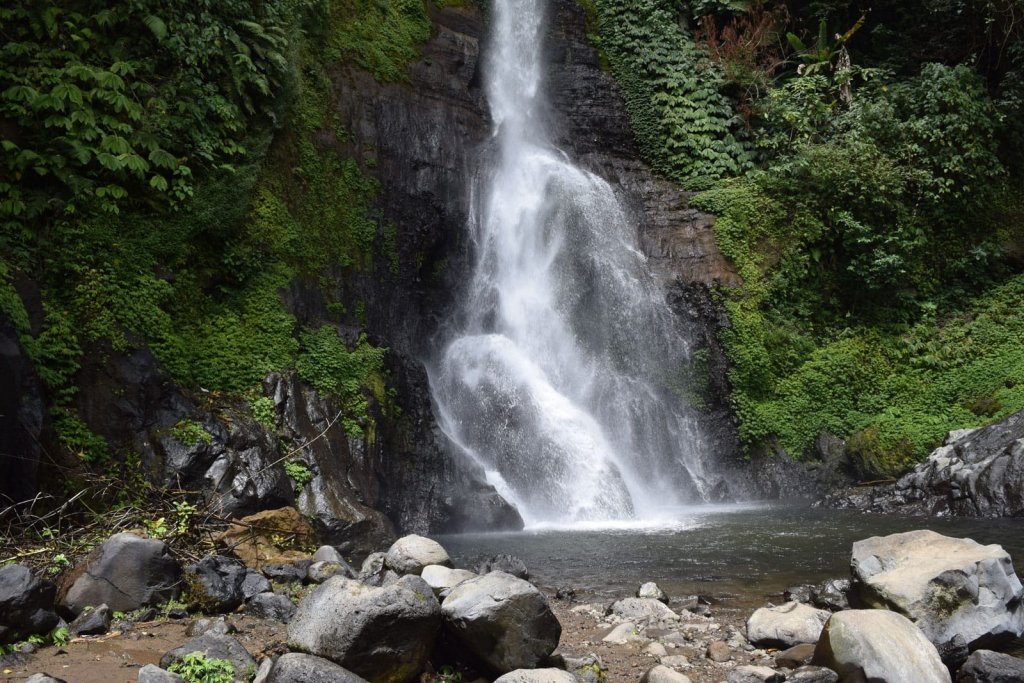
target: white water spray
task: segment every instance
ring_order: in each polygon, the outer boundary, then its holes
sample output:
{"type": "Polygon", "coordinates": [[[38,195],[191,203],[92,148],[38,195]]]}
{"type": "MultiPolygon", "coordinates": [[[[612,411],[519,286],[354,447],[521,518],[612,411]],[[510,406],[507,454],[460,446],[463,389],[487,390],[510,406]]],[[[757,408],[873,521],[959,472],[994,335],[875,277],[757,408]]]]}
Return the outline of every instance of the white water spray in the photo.
{"type": "Polygon", "coordinates": [[[674,391],[688,355],[686,341],[676,332],[662,292],[647,274],[645,259],[635,246],[636,233],[610,187],[603,179],[577,168],[551,144],[541,122],[541,33],[544,0],[499,0],[494,3],[493,35],[486,70],[488,99],[494,124],[494,163],[477,175],[470,224],[476,264],[453,334],[430,376],[440,426],[456,446],[482,465],[499,493],[515,505],[529,526],[646,518],[669,506],[703,499],[705,485],[698,432],[674,391]]]}

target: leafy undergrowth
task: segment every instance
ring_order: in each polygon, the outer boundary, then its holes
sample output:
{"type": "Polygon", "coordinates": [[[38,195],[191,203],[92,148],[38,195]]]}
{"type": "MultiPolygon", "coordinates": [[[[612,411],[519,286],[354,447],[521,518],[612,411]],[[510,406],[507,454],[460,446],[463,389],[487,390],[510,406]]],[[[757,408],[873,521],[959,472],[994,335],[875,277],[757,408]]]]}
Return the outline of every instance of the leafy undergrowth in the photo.
{"type": "Polygon", "coordinates": [[[113,450],[75,414],[76,377],[86,355],[148,347],[173,379],[185,387],[257,396],[266,373],[300,367],[302,376],[331,379],[317,387],[340,398],[349,434],[359,436],[370,426],[369,397],[383,397],[383,350],[360,338],[351,352],[338,330],[356,331],[366,322],[364,302],[331,300],[337,286],[324,286],[330,323],[315,333],[304,329],[286,307],[283,295],[298,278],[321,285],[373,267],[381,254],[392,272],[397,268],[393,227],[380,225],[375,214],[379,188],[360,161],[343,152],[351,138],[332,111],[330,71],[340,64],[365,70],[381,82],[405,81],[420,44],[431,36],[431,25],[424,0],[382,3],[375,0],[274,0],[263,4],[171,2],[152,14],[134,5],[103,7],[79,0],[39,15],[22,1],[0,13],[18,24],[16,35],[0,50],[5,78],[18,86],[0,92],[0,115],[12,123],[1,132],[6,172],[0,190],[0,315],[10,319],[44,383],[59,444],[88,464],[107,466],[113,450]],[[39,287],[43,308],[34,328],[14,283],[28,279],[39,287]],[[313,335],[333,354],[311,353],[313,335]]]}

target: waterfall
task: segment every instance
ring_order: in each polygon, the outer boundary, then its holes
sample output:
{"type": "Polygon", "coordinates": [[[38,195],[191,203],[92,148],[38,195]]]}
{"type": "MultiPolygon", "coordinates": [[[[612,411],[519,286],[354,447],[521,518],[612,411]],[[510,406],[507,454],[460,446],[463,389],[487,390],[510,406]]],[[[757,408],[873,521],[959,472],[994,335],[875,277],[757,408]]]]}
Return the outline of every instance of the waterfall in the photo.
{"type": "Polygon", "coordinates": [[[486,92],[494,128],[488,164],[482,164],[473,184],[469,226],[475,264],[459,309],[429,375],[439,424],[452,443],[484,468],[492,485],[519,510],[527,525],[646,518],[661,508],[703,499],[706,485],[698,430],[676,387],[690,352],[660,288],[648,275],[645,259],[636,246],[636,231],[607,181],[576,166],[551,143],[543,124],[543,69],[541,51],[544,0],[498,0],[494,3],[493,34],[485,64],[486,92]]]}

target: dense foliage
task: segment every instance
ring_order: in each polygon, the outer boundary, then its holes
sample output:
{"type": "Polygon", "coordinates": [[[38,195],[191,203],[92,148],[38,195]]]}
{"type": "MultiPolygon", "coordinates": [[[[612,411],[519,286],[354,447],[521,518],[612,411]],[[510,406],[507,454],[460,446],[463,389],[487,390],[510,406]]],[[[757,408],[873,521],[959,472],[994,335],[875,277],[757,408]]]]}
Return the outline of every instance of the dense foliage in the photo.
{"type": "Polygon", "coordinates": [[[715,238],[742,278],[742,287],[723,293],[732,324],[722,337],[733,368],[730,377],[744,445],[751,451],[783,449],[799,457],[813,455],[815,439],[824,432],[845,438],[861,476],[893,475],[926,454],[950,429],[977,425],[1024,408],[1022,329],[1013,311],[1024,306],[1021,254],[1024,250],[1023,157],[1024,8],[1016,1],[919,0],[870,3],[831,0],[787,6],[780,2],[693,0],[675,3],[599,3],[601,42],[628,98],[640,98],[629,109],[643,152],[656,169],[701,190],[702,178],[723,178],[693,202],[718,216],[715,238]],[[741,127],[703,124],[692,148],[675,144],[658,124],[672,117],[656,113],[658,103],[689,121],[743,122],[741,127]],[[704,84],[703,94],[680,104],[662,79],[661,64],[677,65],[686,80],[704,84]],[[707,153],[739,141],[755,165],[724,166],[707,153]],[[647,21],[673,40],[631,34],[629,26],[647,21]]]}
{"type": "MultiPolygon", "coordinates": [[[[258,420],[274,425],[260,384],[268,372],[291,369],[340,401],[349,434],[371,436],[370,399],[384,400],[384,351],[357,334],[363,322],[362,301],[334,300],[340,287],[325,287],[331,325],[304,332],[281,296],[297,279],[319,283],[378,266],[394,268],[394,230],[375,218],[376,183],[363,170],[368,161],[345,155],[349,136],[330,111],[328,70],[340,64],[367,70],[380,81],[402,81],[418,44],[431,34],[423,1],[307,0],[160,2],[129,0],[115,3],[18,0],[0,10],[0,223],[0,313],[12,321],[45,386],[60,445],[86,462],[103,465],[112,454],[103,439],[93,434],[75,412],[76,373],[90,356],[147,347],[180,385],[248,399],[258,420]],[[35,289],[42,307],[29,314],[35,289]]],[[[186,424],[177,431],[189,442],[198,437],[186,424]]]]}

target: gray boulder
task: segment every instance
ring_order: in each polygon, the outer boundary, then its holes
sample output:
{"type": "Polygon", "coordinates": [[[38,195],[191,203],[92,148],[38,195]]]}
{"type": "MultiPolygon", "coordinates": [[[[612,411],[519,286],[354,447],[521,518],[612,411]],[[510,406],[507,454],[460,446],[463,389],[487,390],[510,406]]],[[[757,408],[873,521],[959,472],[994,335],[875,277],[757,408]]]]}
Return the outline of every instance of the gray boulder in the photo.
{"type": "Polygon", "coordinates": [[[828,668],[819,666],[805,665],[789,673],[786,679],[787,683],[838,683],[839,677],[837,673],[828,668]]]}
{"type": "Polygon", "coordinates": [[[454,587],[463,581],[477,577],[478,575],[467,570],[457,569],[453,569],[439,565],[432,565],[425,567],[422,571],[421,576],[431,587],[437,595],[441,592],[454,587]]]}
{"type": "Polygon", "coordinates": [[[639,683],[691,683],[691,679],[685,675],[670,668],[659,664],[647,670],[641,679],[639,683]]]}
{"type": "Polygon", "coordinates": [[[369,555],[364,559],[357,577],[361,581],[365,581],[369,578],[382,574],[386,570],[385,563],[386,553],[382,552],[376,552],[369,555]]]}
{"type": "Polygon", "coordinates": [[[661,621],[673,621],[678,620],[679,616],[659,600],[651,598],[624,598],[613,603],[609,609],[609,613],[624,619],[636,622],[655,623],[661,621]]]}
{"type": "Polygon", "coordinates": [[[786,679],[785,675],[768,667],[749,665],[743,665],[735,668],[730,671],[727,677],[727,683],[783,683],[786,679]]]}
{"type": "Polygon", "coordinates": [[[140,668],[137,679],[138,683],[186,683],[185,679],[177,674],[167,671],[153,664],[148,664],[140,668]]]}
{"type": "Polygon", "coordinates": [[[950,683],[951,679],[934,646],[915,625],[904,616],[887,610],[870,609],[841,611],[831,616],[824,628],[816,648],[813,663],[834,670],[843,681],[870,681],[877,683],[950,683]]]}
{"type": "Polygon", "coordinates": [[[811,601],[814,606],[831,611],[839,611],[851,608],[848,595],[852,582],[848,579],[832,579],[814,588],[811,594],[811,601]]]}
{"type": "Polygon", "coordinates": [[[534,586],[528,582],[501,571],[496,571],[483,576],[465,581],[453,588],[441,606],[446,627],[456,640],[497,673],[501,674],[520,669],[536,667],[557,648],[562,628],[552,612],[544,595],[534,586]]]}
{"type": "Polygon", "coordinates": [[[59,617],[54,611],[56,588],[52,583],[38,578],[25,565],[14,564],[0,567],[0,644],[14,642],[39,633],[47,633],[58,625],[59,617]]]}
{"type": "Polygon", "coordinates": [[[114,611],[129,611],[144,606],[161,604],[178,596],[181,572],[177,562],[164,542],[140,537],[129,533],[119,533],[108,538],[85,562],[83,571],[74,573],[61,603],[77,616],[86,606],[106,604],[114,611]]]}
{"type": "Polygon", "coordinates": [[[234,610],[244,601],[244,595],[242,587],[249,570],[240,560],[216,555],[209,555],[186,569],[185,576],[188,603],[194,608],[208,613],[227,612],[234,610]]]}
{"type": "Polygon", "coordinates": [[[387,587],[374,587],[338,576],[329,579],[302,600],[288,627],[289,644],[295,649],[331,660],[359,675],[377,681],[407,681],[416,676],[423,667],[433,647],[441,622],[441,609],[430,587],[419,576],[406,576],[387,587]]]}
{"type": "Polygon", "coordinates": [[[578,683],[577,678],[572,674],[562,670],[554,668],[547,668],[545,669],[524,669],[512,671],[501,676],[494,681],[494,683],[578,683]]]}
{"type": "Polygon", "coordinates": [[[1019,683],[1024,680],[1024,660],[1005,654],[984,650],[978,650],[970,655],[957,674],[957,683],[1019,683]]]}
{"type": "Polygon", "coordinates": [[[274,663],[267,676],[266,683],[368,683],[365,679],[342,667],[326,659],[302,653],[287,653],[278,658],[274,663]]]}
{"type": "Polygon", "coordinates": [[[882,537],[874,537],[854,543],[851,567],[858,584],[859,596],[867,606],[894,610],[909,617],[935,645],[944,645],[960,634],[972,650],[1020,636],[1024,630],[1024,588],[1014,571],[1009,555],[998,545],[983,546],[970,539],[950,538],[931,531],[920,530],[882,537]]]}
{"type": "Polygon", "coordinates": [[[306,580],[311,583],[322,583],[333,576],[342,576],[346,578],[356,578],[356,575],[351,568],[346,564],[322,561],[318,561],[311,564],[307,570],[306,580]]]}
{"type": "Polygon", "coordinates": [[[247,600],[258,594],[271,591],[272,587],[269,580],[261,573],[254,570],[249,569],[246,573],[241,586],[243,598],[247,600]]]}
{"type": "Polygon", "coordinates": [[[796,602],[790,602],[777,607],[761,608],[755,611],[747,621],[747,637],[750,642],[758,646],[791,647],[800,643],[817,643],[823,626],[830,616],[829,612],[796,602]]]}
{"type": "Polygon", "coordinates": [[[639,587],[636,596],[637,598],[648,599],[655,599],[667,605],[669,604],[669,597],[655,582],[646,582],[639,587]]]}
{"type": "Polygon", "coordinates": [[[524,561],[517,557],[507,554],[498,554],[483,561],[478,568],[478,574],[483,575],[495,571],[502,571],[524,580],[529,580],[529,571],[524,561]]]}
{"type": "Polygon", "coordinates": [[[286,623],[293,617],[296,611],[296,605],[286,596],[270,592],[265,592],[256,595],[249,602],[246,608],[247,613],[258,617],[275,620],[286,623]]]}
{"type": "Polygon", "coordinates": [[[307,568],[298,566],[293,563],[269,563],[262,566],[261,570],[266,577],[272,581],[280,583],[289,583],[302,582],[306,576],[307,568]]]}
{"type": "Polygon", "coordinates": [[[313,554],[312,559],[313,562],[328,562],[338,564],[345,563],[344,557],[342,555],[334,546],[326,545],[322,546],[313,554]]]}
{"type": "Polygon", "coordinates": [[[160,667],[165,669],[182,660],[185,656],[193,652],[201,652],[208,658],[229,660],[235,668],[235,680],[248,680],[247,676],[256,669],[256,662],[243,645],[235,637],[213,633],[207,633],[187,642],[183,645],[164,654],[160,661],[160,667]]]}
{"type": "Polygon", "coordinates": [[[24,683],[67,683],[64,679],[60,679],[52,676],[46,673],[35,673],[27,678],[24,683]]]}
{"type": "Polygon", "coordinates": [[[423,568],[429,565],[436,565],[451,566],[451,561],[445,549],[437,542],[425,537],[413,534],[405,536],[394,542],[387,552],[385,558],[386,567],[400,574],[420,574],[423,568]]]}
{"type": "Polygon", "coordinates": [[[108,605],[102,604],[90,610],[84,611],[69,625],[69,630],[72,635],[100,635],[106,633],[110,627],[112,616],[111,610],[108,605]]]}

